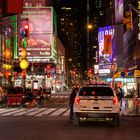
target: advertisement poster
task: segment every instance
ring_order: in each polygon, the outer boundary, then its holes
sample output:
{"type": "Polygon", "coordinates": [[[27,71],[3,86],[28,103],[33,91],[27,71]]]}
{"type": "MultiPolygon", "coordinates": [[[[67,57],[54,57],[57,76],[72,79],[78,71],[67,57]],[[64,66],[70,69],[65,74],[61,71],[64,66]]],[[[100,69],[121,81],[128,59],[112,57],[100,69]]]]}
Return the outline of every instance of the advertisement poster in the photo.
{"type": "Polygon", "coordinates": [[[98,58],[99,64],[106,64],[104,65],[110,64],[114,62],[116,62],[118,66],[118,67],[123,65],[123,55],[124,57],[123,50],[124,52],[123,43],[123,26],[121,23],[120,25],[108,26],[103,27],[99,28],[98,33],[98,42],[99,50],[98,54],[99,54],[98,58]]]}
{"type": "Polygon", "coordinates": [[[113,26],[105,26],[107,27],[99,28],[98,36],[99,50],[99,63],[111,63],[112,61],[112,53],[113,55],[112,50],[112,41],[114,34],[114,30],[113,26]]]}
{"type": "Polygon", "coordinates": [[[103,53],[106,54],[110,54],[111,56],[112,52],[112,35],[105,35],[104,38],[104,46],[103,53]]]}
{"type": "Polygon", "coordinates": [[[21,17],[23,19],[29,18],[28,19],[30,20],[26,21],[21,21],[19,27],[20,33],[21,33],[26,23],[30,24],[29,25],[29,37],[27,37],[27,44],[26,49],[28,53],[27,56],[27,58],[40,59],[46,58],[50,58],[52,55],[52,47],[53,29],[53,22],[52,24],[53,16],[52,10],[51,6],[50,8],[46,7],[48,8],[24,8],[24,11],[21,17]]]}

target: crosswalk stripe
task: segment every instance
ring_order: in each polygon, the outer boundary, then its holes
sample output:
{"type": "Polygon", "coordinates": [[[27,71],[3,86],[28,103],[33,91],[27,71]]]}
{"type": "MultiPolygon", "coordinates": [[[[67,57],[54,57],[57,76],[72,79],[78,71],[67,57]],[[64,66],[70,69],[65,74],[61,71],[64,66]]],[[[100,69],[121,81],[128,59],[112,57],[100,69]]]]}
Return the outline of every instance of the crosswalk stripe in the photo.
{"type": "Polygon", "coordinates": [[[21,112],[22,111],[26,109],[23,108],[21,109],[20,109],[9,112],[2,114],[0,115],[3,116],[7,116],[11,115],[15,113],[21,112]]]}
{"type": "Polygon", "coordinates": [[[47,115],[56,110],[58,109],[56,108],[48,108],[48,109],[34,116],[38,116],[47,115]]]}
{"type": "Polygon", "coordinates": [[[9,109],[11,108],[7,108],[3,109],[0,109],[0,116],[23,116],[21,115],[26,116],[37,116],[39,117],[44,115],[45,117],[45,115],[50,116],[61,116],[59,115],[64,116],[68,116],[69,114],[69,109],[65,108],[58,108],[60,109],[56,108],[33,108],[29,109],[25,108],[17,108],[9,109]]]}
{"type": "Polygon", "coordinates": [[[32,112],[38,109],[36,108],[32,108],[30,109],[26,109],[23,111],[12,115],[15,116],[19,116],[24,115],[30,112],[32,112]]]}
{"type": "Polygon", "coordinates": [[[61,114],[66,111],[66,108],[61,108],[57,110],[51,114],[49,115],[52,116],[57,116],[61,114]]]}
{"type": "Polygon", "coordinates": [[[61,115],[63,116],[69,116],[70,110],[69,108],[64,114],[61,115]]]}
{"type": "Polygon", "coordinates": [[[37,114],[47,109],[45,108],[41,108],[39,109],[34,111],[26,114],[27,115],[32,116],[37,114]]]}
{"type": "Polygon", "coordinates": [[[6,109],[0,110],[0,114],[13,111],[18,109],[16,108],[12,108],[14,109],[6,109]]]}

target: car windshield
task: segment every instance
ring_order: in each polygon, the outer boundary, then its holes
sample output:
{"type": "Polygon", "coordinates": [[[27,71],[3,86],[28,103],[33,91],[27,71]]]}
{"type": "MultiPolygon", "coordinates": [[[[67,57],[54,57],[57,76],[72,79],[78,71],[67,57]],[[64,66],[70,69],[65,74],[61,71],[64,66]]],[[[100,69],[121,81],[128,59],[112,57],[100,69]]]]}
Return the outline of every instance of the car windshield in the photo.
{"type": "Polygon", "coordinates": [[[114,96],[113,90],[109,87],[82,87],[79,92],[79,96],[114,96]]]}

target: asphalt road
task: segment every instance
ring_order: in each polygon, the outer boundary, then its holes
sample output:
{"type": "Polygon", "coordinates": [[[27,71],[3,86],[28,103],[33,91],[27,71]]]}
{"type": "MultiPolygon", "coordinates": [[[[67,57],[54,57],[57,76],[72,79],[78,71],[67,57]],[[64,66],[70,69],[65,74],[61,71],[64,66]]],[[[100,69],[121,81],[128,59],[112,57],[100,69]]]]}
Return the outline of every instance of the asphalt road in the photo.
{"type": "Polygon", "coordinates": [[[105,139],[110,140],[140,140],[140,117],[121,117],[121,122],[119,127],[114,127],[109,124],[111,123],[101,122],[93,122],[95,121],[89,122],[84,122],[79,126],[73,126],[72,122],[68,120],[68,117],[64,117],[60,116],[52,117],[47,116],[41,117],[27,116],[15,117],[10,116],[6,117],[0,117],[0,140],[86,140],[84,139],[93,140],[101,140],[105,139]]]}
{"type": "Polygon", "coordinates": [[[121,120],[120,125],[119,127],[113,127],[110,122],[96,121],[98,122],[94,121],[87,122],[83,121],[80,126],[73,126],[72,122],[68,120],[69,117],[62,114],[60,116],[59,114],[63,110],[60,109],[66,108],[67,110],[69,96],[61,97],[61,95],[57,96],[55,96],[49,100],[49,101],[46,106],[45,110],[43,109],[45,108],[34,110],[22,110],[22,108],[17,109],[7,113],[8,110],[6,108],[6,112],[1,109],[0,114],[0,140],[86,140],[84,139],[91,140],[101,140],[105,139],[110,140],[140,140],[140,117],[127,117],[121,116],[121,120]],[[52,113],[49,115],[47,110],[52,110],[52,108],[56,108],[55,115],[50,115],[54,113],[52,113]],[[46,116],[42,114],[39,113],[40,111],[45,111],[46,116]],[[57,110],[62,110],[60,112],[58,113],[57,110]],[[40,114],[40,115],[35,115],[36,113],[40,114]],[[21,114],[16,114],[19,112],[21,114]]]}

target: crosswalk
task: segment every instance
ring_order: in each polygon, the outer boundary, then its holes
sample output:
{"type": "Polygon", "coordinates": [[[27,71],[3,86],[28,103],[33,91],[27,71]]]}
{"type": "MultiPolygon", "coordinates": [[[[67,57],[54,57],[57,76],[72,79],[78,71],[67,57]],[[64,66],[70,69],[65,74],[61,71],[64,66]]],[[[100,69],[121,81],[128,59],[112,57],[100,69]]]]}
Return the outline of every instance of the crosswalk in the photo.
{"type": "Polygon", "coordinates": [[[14,117],[23,116],[34,116],[38,117],[45,116],[69,116],[69,109],[67,108],[33,108],[29,109],[25,108],[1,108],[0,111],[0,117],[9,116],[16,116],[14,117]]]}

